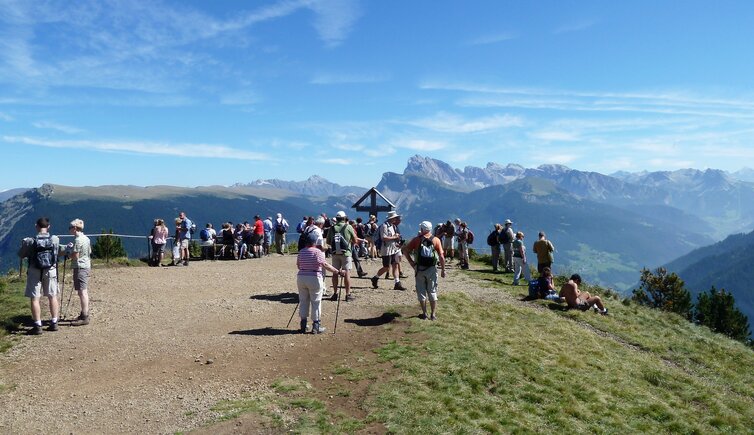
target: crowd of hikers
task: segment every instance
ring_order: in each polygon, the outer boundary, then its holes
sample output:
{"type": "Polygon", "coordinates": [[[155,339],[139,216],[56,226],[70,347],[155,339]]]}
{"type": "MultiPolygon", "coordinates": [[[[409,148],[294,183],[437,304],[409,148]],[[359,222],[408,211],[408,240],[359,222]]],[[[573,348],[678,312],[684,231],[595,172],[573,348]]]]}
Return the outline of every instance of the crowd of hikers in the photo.
{"type": "MultiPolygon", "coordinates": [[[[419,222],[418,231],[405,238],[400,229],[401,215],[391,210],[381,224],[373,214],[366,223],[360,218],[350,221],[344,211],[338,211],[332,220],[324,214],[317,216],[304,216],[294,229],[298,235],[297,278],[301,332],[321,333],[326,329],[320,325],[320,307],[322,299],[351,302],[355,298],[351,290],[351,272],[354,268],[359,279],[369,275],[362,266],[362,260],[378,261],[379,269],[369,278],[374,289],[379,288],[379,279],[392,280],[392,289],[402,291],[408,290],[400,280],[407,277],[401,267],[404,257],[413,271],[416,293],[421,310],[420,319],[436,320],[438,278],[446,276],[446,266],[457,260],[459,269],[469,269],[469,247],[474,241],[474,234],[465,222],[458,218],[434,226],[430,221],[419,222]],[[332,294],[328,296],[325,271],[332,272],[332,294]],[[308,330],[309,317],[313,326],[308,330]]],[[[61,247],[58,237],[51,234],[49,219],[42,217],[36,221],[36,236],[24,238],[17,255],[28,259],[27,278],[25,295],[30,298],[33,324],[28,334],[37,335],[42,333],[40,297],[48,297],[51,318],[47,330],[57,332],[59,313],[57,265],[60,257],[64,257],[64,268],[70,258],[73,272],[73,287],[79,295],[81,312],[70,324],[76,326],[89,325],[89,302],[88,289],[91,247],[89,238],[83,233],[84,223],[81,219],[72,220],[69,229],[73,241],[61,247]]],[[[552,265],[555,248],[544,232],[540,232],[532,250],[537,258],[538,279],[532,280],[523,232],[512,230],[513,222],[508,219],[502,224],[496,224],[486,239],[492,254],[493,273],[513,273],[513,285],[518,285],[522,277],[529,286],[529,297],[546,299],[566,304],[571,308],[586,310],[593,308],[602,315],[608,312],[599,297],[580,291],[581,277],[576,273],[557,291],[553,283],[552,265]]],[[[276,218],[255,216],[253,223],[223,223],[219,232],[209,222],[197,233],[204,260],[259,258],[270,255],[272,246],[278,255],[285,255],[288,250],[286,236],[291,228],[281,213],[276,218]]],[[[189,266],[190,245],[197,232],[196,226],[183,211],[174,219],[172,265],[189,266]]],[[[150,265],[164,268],[165,251],[171,233],[163,219],[155,219],[149,238],[151,246],[150,265]]]]}

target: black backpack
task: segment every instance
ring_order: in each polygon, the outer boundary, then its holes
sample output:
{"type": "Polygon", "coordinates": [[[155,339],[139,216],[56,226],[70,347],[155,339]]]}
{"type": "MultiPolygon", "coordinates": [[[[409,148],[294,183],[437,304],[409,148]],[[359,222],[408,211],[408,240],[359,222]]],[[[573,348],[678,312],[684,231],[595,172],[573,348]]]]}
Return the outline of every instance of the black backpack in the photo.
{"type": "Polygon", "coordinates": [[[495,246],[499,244],[498,239],[498,235],[497,230],[494,230],[488,235],[487,240],[487,244],[490,246],[495,246]]]}
{"type": "Polygon", "coordinates": [[[56,265],[57,261],[57,254],[53,243],[52,238],[49,234],[41,234],[36,236],[34,240],[32,253],[29,258],[30,265],[43,271],[48,270],[56,265]]]}

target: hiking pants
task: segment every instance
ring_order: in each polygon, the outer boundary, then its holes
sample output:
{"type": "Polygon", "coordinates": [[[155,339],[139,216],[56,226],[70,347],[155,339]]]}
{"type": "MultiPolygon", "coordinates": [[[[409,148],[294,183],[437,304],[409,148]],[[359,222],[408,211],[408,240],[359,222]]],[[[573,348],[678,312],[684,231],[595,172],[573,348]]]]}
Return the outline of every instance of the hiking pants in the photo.
{"type": "Polygon", "coordinates": [[[518,285],[519,280],[521,276],[522,271],[527,283],[531,280],[531,276],[528,264],[524,264],[524,261],[522,257],[513,257],[514,267],[514,279],[513,284],[518,285]]]}
{"type": "Polygon", "coordinates": [[[500,259],[500,245],[499,244],[491,246],[492,262],[493,271],[497,271],[499,267],[500,259]]]}
{"type": "Polygon", "coordinates": [[[512,243],[503,243],[502,245],[504,249],[504,253],[505,267],[506,270],[513,270],[513,262],[512,257],[513,259],[512,243]]]}
{"type": "Polygon", "coordinates": [[[324,289],[324,282],[322,276],[317,276],[297,275],[297,284],[299,292],[299,308],[300,318],[304,319],[308,318],[311,310],[311,315],[312,321],[316,322],[320,320],[320,308],[322,296],[324,289]]]}

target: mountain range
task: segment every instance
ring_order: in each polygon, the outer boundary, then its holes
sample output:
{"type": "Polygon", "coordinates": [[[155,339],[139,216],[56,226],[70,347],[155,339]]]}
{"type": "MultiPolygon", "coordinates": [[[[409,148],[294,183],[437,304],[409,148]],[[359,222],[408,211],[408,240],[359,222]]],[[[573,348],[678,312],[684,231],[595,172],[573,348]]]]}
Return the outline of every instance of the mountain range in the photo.
{"type": "MultiPolygon", "coordinates": [[[[488,163],[484,168],[468,166],[457,170],[444,161],[416,155],[409,159],[403,173],[386,172],[376,186],[404,216],[403,233],[410,237],[421,220],[439,222],[459,217],[467,221],[477,236],[476,249],[489,250],[484,241],[495,223],[511,218],[515,229],[525,231],[527,246],[531,246],[539,231],[545,231],[557,248],[555,264],[558,272],[580,272],[591,281],[625,291],[637,282],[640,269],[668,263],[698,248],[709,245],[732,233],[750,231],[754,225],[754,183],[736,178],[746,176],[746,171],[733,174],[711,169],[656,172],[603,174],[572,169],[562,165],[542,165],[534,169],[512,164],[488,163]]],[[[16,264],[15,251],[21,238],[33,230],[34,220],[41,215],[48,215],[59,229],[76,216],[85,219],[89,233],[111,228],[122,234],[144,235],[148,233],[153,219],[159,217],[169,220],[183,209],[198,224],[251,220],[255,214],[272,215],[280,211],[294,223],[302,216],[347,210],[367,189],[355,186],[340,186],[317,175],[302,181],[263,180],[226,186],[207,186],[192,188],[165,186],[138,187],[134,186],[71,187],[52,185],[26,190],[0,203],[0,267],[6,269],[16,264]]],[[[146,252],[145,241],[129,241],[127,247],[133,256],[146,252]]]]}

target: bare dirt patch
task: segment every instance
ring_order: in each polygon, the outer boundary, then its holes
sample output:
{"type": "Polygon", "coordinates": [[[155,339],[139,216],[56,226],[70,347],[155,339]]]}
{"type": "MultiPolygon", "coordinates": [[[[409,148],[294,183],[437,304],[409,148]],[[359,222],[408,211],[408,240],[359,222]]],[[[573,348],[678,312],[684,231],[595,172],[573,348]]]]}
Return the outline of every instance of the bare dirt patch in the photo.
{"type": "MultiPolygon", "coordinates": [[[[219,262],[193,262],[189,267],[95,269],[91,283],[92,303],[92,324],[81,327],[62,326],[58,332],[46,332],[40,337],[24,337],[8,352],[0,356],[0,383],[7,387],[0,394],[0,432],[15,433],[45,432],[88,433],[137,432],[168,433],[201,428],[218,418],[213,405],[267,389],[278,378],[301,378],[312,384],[327,406],[361,420],[367,413],[360,406],[376,376],[389,376],[390,367],[384,364],[381,373],[352,377],[331,375],[340,367],[356,370],[361,366],[375,366],[373,349],[400,336],[407,320],[383,315],[389,307],[404,306],[403,313],[418,311],[414,291],[392,291],[392,284],[381,280],[379,290],[372,290],[368,279],[353,279],[356,302],[341,302],[337,334],[332,334],[337,303],[323,302],[323,325],[329,329],[325,335],[296,334],[297,314],[287,330],[286,325],[296,305],[295,256],[274,256],[258,260],[219,262]]],[[[259,416],[251,415],[204,430],[216,433],[250,432],[266,427],[259,416]]],[[[79,312],[75,294],[67,315],[72,318],[79,312]]],[[[364,428],[363,432],[383,432],[378,424],[364,428]]],[[[67,284],[63,296],[65,305],[70,288],[67,284]]],[[[373,272],[378,265],[368,263],[366,269],[373,272]]],[[[412,279],[403,280],[412,289],[412,279]]]]}

